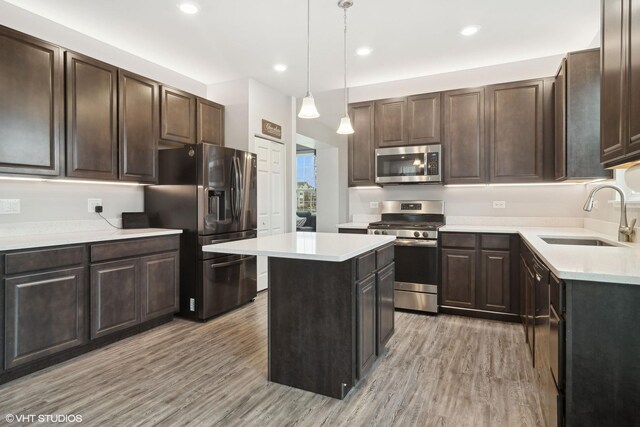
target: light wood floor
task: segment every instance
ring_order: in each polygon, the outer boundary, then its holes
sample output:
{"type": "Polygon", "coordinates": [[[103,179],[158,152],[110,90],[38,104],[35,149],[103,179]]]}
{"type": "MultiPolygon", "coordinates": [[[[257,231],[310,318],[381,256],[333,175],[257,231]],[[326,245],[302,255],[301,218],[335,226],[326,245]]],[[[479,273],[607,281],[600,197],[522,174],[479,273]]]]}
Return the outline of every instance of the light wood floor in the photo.
{"type": "Polygon", "coordinates": [[[85,425],[151,425],[334,426],[338,425],[361,426],[535,426],[543,424],[534,374],[520,325],[442,315],[436,317],[396,312],[396,331],[388,350],[367,378],[342,401],[267,382],[267,297],[262,292],[255,302],[220,318],[201,324],[179,319],[150,331],[4,385],[0,386],[0,423],[4,422],[5,414],[81,414],[85,425]]]}

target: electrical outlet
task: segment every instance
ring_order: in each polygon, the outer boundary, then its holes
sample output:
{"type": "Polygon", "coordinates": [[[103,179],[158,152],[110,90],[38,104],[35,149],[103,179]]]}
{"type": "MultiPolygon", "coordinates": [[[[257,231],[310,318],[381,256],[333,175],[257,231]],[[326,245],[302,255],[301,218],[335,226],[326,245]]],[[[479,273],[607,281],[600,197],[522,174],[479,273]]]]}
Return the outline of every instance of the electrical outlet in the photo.
{"type": "Polygon", "coordinates": [[[379,202],[370,202],[370,209],[378,209],[379,207],[379,202]]]}
{"type": "Polygon", "coordinates": [[[102,199],[88,199],[88,212],[90,213],[94,213],[96,212],[95,207],[98,206],[103,206],[102,203],[102,199]]]}
{"type": "Polygon", "coordinates": [[[20,199],[0,199],[0,214],[20,214],[20,199]]]}
{"type": "Polygon", "coordinates": [[[190,311],[194,312],[195,310],[195,300],[194,298],[190,298],[189,303],[190,307],[190,311]]]}
{"type": "Polygon", "coordinates": [[[506,202],[504,201],[493,201],[493,208],[496,209],[505,209],[506,207],[506,202]]]}

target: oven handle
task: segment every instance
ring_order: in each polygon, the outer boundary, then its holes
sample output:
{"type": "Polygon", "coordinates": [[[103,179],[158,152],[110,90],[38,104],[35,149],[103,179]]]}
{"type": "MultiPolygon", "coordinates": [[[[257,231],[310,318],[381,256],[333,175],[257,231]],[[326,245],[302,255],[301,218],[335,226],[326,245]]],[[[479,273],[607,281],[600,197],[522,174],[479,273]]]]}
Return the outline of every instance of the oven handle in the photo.
{"type": "Polygon", "coordinates": [[[437,247],[437,240],[425,240],[403,239],[397,239],[393,242],[395,246],[420,247],[437,247]]]}
{"type": "Polygon", "coordinates": [[[252,258],[255,258],[255,256],[245,256],[237,260],[227,262],[219,263],[215,263],[211,264],[211,268],[218,268],[225,267],[242,263],[252,258]]]}

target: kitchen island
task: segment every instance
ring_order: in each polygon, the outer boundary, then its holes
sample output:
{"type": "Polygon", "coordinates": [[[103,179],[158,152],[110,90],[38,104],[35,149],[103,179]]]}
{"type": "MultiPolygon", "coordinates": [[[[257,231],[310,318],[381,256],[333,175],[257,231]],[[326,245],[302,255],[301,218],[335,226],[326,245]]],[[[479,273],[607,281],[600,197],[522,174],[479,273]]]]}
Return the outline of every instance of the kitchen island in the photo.
{"type": "Polygon", "coordinates": [[[394,332],[394,236],[348,235],[333,233],[288,233],[279,235],[204,246],[202,251],[268,257],[269,273],[269,327],[269,380],[275,382],[336,398],[343,399],[372,366],[394,332]]]}

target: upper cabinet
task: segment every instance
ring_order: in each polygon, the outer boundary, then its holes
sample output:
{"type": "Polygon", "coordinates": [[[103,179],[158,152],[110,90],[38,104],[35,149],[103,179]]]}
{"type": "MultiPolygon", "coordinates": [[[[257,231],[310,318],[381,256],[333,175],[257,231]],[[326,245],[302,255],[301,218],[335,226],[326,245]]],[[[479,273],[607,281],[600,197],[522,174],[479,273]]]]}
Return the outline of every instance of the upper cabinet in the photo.
{"type": "Polygon", "coordinates": [[[66,114],[66,173],[67,177],[118,180],[118,173],[117,81],[117,67],[71,52],[65,52],[66,114]]]}
{"type": "Polygon", "coordinates": [[[407,98],[408,108],[408,144],[412,145],[429,144],[441,142],[441,93],[432,93],[421,95],[411,96],[407,98]]]}
{"type": "Polygon", "coordinates": [[[60,165],[60,145],[63,129],[63,88],[62,53],[59,47],[0,26],[0,97],[0,173],[42,175],[59,175],[61,170],[60,165]]]}
{"type": "Polygon", "coordinates": [[[485,118],[485,88],[463,89],[444,93],[444,141],[443,154],[445,165],[444,170],[446,183],[455,184],[470,184],[486,182],[486,163],[485,159],[486,147],[485,118]]]}
{"type": "Polygon", "coordinates": [[[161,108],[160,113],[160,137],[162,140],[187,144],[191,144],[195,143],[196,137],[196,97],[188,93],[165,86],[161,86],[160,93],[160,104],[161,108]]]}
{"type": "Polygon", "coordinates": [[[158,102],[159,86],[157,82],[151,80],[124,70],[119,70],[119,162],[120,179],[122,180],[153,183],[157,181],[158,119],[158,102]]]}
{"type": "Polygon", "coordinates": [[[375,144],[376,148],[408,145],[409,132],[408,131],[408,105],[407,98],[394,98],[383,100],[375,101],[375,144]]]}
{"type": "Polygon", "coordinates": [[[611,178],[611,172],[604,169],[599,160],[600,144],[600,49],[595,49],[571,53],[563,60],[555,80],[555,180],[577,180],[599,178],[611,178]]]}
{"type": "Polygon", "coordinates": [[[543,89],[544,81],[536,80],[490,86],[487,91],[489,150],[490,182],[521,182],[542,181],[544,177],[543,89]]]}
{"type": "Polygon", "coordinates": [[[196,143],[205,143],[224,146],[224,106],[208,100],[198,97],[196,101],[197,109],[197,134],[196,143]]]}
{"type": "Polygon", "coordinates": [[[630,0],[603,0],[601,17],[602,21],[601,34],[601,141],[600,158],[605,167],[625,166],[630,163],[640,161],[640,27],[640,7],[630,0]]]}
{"type": "Polygon", "coordinates": [[[374,142],[374,102],[362,102],[349,105],[349,115],[352,121],[353,127],[355,132],[348,137],[348,184],[350,187],[375,185],[374,142]]]}

